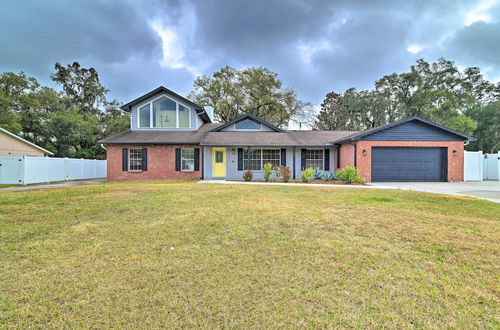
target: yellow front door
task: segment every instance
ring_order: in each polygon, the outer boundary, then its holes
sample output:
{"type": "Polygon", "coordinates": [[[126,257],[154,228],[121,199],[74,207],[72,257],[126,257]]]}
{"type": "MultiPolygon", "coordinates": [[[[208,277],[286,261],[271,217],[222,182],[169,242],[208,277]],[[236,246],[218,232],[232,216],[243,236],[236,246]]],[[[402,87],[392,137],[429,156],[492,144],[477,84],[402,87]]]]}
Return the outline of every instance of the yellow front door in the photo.
{"type": "Polygon", "coordinates": [[[226,175],[226,149],[224,148],[213,148],[212,151],[213,176],[214,177],[225,177],[226,175]]]}

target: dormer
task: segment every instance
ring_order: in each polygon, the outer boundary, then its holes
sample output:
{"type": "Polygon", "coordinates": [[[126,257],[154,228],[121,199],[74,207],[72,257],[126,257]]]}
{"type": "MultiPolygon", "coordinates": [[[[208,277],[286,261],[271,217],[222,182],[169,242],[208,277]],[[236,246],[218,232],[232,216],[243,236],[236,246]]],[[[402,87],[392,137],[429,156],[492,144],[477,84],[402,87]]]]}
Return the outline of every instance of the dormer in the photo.
{"type": "Polygon", "coordinates": [[[238,132],[246,131],[251,132],[283,132],[281,129],[255,116],[251,114],[247,113],[232,120],[224,124],[219,126],[211,131],[214,132],[235,131],[238,132]]]}
{"type": "Polygon", "coordinates": [[[131,112],[131,130],[155,130],[178,131],[187,131],[196,130],[204,123],[212,123],[204,108],[162,86],[120,107],[126,111],[131,112]]]}

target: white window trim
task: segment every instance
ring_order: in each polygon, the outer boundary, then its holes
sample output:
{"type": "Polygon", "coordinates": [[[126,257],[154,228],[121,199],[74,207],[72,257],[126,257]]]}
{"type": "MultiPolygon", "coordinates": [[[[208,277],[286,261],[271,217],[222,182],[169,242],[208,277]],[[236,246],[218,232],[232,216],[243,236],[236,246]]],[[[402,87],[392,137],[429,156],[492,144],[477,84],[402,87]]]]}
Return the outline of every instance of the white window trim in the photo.
{"type": "Polygon", "coordinates": [[[142,156],[142,148],[129,148],[128,151],[128,171],[131,172],[140,172],[144,171],[142,167],[142,161],[143,163],[142,156]],[[133,150],[140,150],[141,160],[141,168],[140,170],[136,169],[131,169],[131,151],[133,150]]]}
{"type": "MultiPolygon", "coordinates": [[[[261,170],[251,170],[255,172],[259,172],[263,171],[264,162],[263,155],[263,151],[266,150],[278,150],[279,152],[279,162],[280,166],[282,162],[281,155],[281,148],[264,148],[258,149],[260,148],[257,148],[249,150],[259,150],[261,151],[260,154],[261,170]]],[[[246,171],[244,164],[245,162],[245,151],[247,151],[250,149],[244,149],[243,158],[243,171],[246,171]]],[[[248,162],[248,157],[247,160],[248,162]]]]}
{"type": "MultiPolygon", "coordinates": [[[[306,148],[306,169],[307,167],[307,159],[308,161],[307,154],[307,150],[318,150],[322,151],[322,166],[321,170],[323,171],[325,167],[325,158],[324,149],[320,148],[306,148]]],[[[308,159],[311,160],[315,160],[313,159],[308,159]]]]}
{"type": "Polygon", "coordinates": [[[195,170],[195,162],[196,164],[195,155],[195,148],[181,148],[181,171],[184,172],[194,172],[195,170]],[[183,153],[182,151],[188,149],[192,149],[193,151],[193,159],[192,157],[193,163],[193,168],[192,170],[188,169],[182,169],[182,161],[183,159],[188,160],[192,160],[189,158],[185,158],[183,157],[183,153]]]}
{"type": "Polygon", "coordinates": [[[184,103],[176,100],[170,97],[165,94],[163,94],[137,105],[136,110],[137,108],[137,128],[145,128],[168,129],[192,129],[192,117],[191,119],[192,113],[192,108],[184,103]],[[167,98],[176,103],[176,127],[172,128],[158,127],[153,127],[153,106],[152,108],[153,103],[163,97],[167,98]],[[189,121],[188,127],[179,127],[179,103],[183,106],[188,109],[189,121]],[[150,117],[150,123],[149,127],[145,126],[144,127],[140,125],[140,113],[139,109],[145,106],[145,105],[149,105],[150,117]]]}

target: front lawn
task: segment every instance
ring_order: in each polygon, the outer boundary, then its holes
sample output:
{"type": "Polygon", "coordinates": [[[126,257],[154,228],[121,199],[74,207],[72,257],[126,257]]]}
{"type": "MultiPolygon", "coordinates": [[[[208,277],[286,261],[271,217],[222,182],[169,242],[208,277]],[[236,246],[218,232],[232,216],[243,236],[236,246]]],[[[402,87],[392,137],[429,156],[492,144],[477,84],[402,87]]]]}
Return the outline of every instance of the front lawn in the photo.
{"type": "Polygon", "coordinates": [[[102,327],[154,328],[158,327],[255,328],[282,327],[354,327],[495,328],[499,326],[500,204],[463,197],[446,197],[418,192],[330,187],[310,187],[204,184],[162,181],[152,182],[98,184],[68,188],[22,191],[0,191],[0,326],[53,328],[102,327]]]}

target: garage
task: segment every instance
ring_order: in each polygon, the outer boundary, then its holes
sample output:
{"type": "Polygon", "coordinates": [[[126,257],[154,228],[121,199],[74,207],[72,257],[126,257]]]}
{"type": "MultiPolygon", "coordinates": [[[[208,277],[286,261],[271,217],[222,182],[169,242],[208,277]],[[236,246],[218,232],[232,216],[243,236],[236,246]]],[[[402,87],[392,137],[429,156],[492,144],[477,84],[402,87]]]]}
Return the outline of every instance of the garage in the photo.
{"type": "Polygon", "coordinates": [[[447,181],[447,148],[431,147],[372,147],[372,182],[440,182],[447,181]]]}

